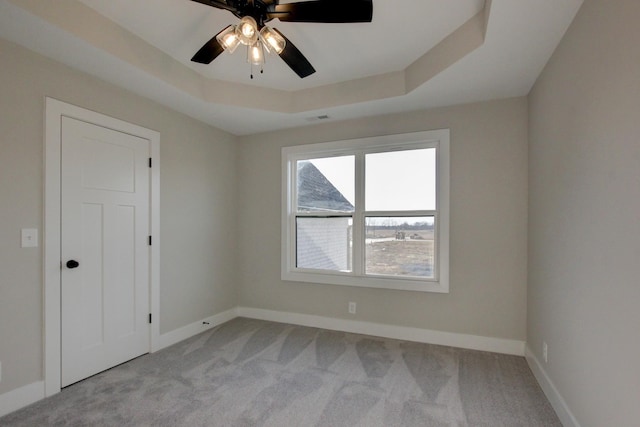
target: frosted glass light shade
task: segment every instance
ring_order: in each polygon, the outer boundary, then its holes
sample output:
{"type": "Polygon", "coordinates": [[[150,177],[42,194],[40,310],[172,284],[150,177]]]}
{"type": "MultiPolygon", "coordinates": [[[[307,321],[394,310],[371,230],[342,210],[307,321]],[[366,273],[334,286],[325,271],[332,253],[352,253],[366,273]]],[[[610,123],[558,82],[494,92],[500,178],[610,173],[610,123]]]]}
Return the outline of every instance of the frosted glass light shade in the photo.
{"type": "Polygon", "coordinates": [[[278,33],[265,25],[260,32],[260,35],[264,43],[265,48],[270,52],[274,51],[279,55],[284,49],[286,44],[286,40],[278,33]]]}
{"type": "Polygon", "coordinates": [[[236,28],[236,34],[242,44],[249,46],[255,44],[258,39],[259,34],[258,31],[258,27],[255,19],[249,16],[244,16],[239,23],[236,28]]]}
{"type": "Polygon", "coordinates": [[[248,48],[248,62],[254,65],[261,65],[265,63],[263,47],[262,42],[258,41],[248,48]]]}
{"type": "Polygon", "coordinates": [[[224,49],[230,53],[234,52],[240,43],[240,39],[236,36],[236,30],[235,26],[230,25],[218,34],[216,38],[219,43],[224,49]]]}

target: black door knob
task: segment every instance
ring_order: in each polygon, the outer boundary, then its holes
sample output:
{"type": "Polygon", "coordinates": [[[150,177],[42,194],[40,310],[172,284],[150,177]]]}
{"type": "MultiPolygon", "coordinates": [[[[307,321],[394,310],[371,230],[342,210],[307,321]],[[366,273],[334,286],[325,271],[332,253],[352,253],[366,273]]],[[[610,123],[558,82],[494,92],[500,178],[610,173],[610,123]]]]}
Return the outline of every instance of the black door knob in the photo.
{"type": "Polygon", "coordinates": [[[73,260],[68,260],[66,264],[67,268],[72,269],[76,268],[80,265],[79,264],[77,261],[73,260]]]}

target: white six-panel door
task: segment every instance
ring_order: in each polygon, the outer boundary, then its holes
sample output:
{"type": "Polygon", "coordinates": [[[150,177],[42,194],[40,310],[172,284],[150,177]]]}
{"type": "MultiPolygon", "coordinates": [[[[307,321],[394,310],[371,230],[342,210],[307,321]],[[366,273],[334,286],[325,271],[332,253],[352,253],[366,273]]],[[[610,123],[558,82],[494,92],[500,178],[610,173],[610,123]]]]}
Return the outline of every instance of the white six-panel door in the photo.
{"type": "Polygon", "coordinates": [[[148,352],[149,348],[149,189],[149,140],[70,118],[62,117],[61,238],[61,351],[61,383],[63,387],[148,352]]]}

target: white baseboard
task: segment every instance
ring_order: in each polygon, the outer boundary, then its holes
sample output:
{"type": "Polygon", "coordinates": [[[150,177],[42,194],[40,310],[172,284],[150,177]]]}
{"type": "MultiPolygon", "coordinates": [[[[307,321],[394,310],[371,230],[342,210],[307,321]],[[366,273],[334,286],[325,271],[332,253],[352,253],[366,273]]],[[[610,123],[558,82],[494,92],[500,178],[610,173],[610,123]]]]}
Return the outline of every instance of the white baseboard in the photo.
{"type": "Polygon", "coordinates": [[[388,338],[441,345],[513,355],[524,356],[525,341],[521,341],[454,333],[408,327],[380,324],[375,323],[302,314],[243,307],[237,307],[237,316],[307,326],[353,333],[363,334],[388,338]]]}
{"type": "Polygon", "coordinates": [[[39,381],[21,387],[12,391],[4,393],[0,395],[0,417],[1,417],[19,409],[43,399],[45,396],[45,387],[43,381],[39,381]]]}
{"type": "Polygon", "coordinates": [[[580,425],[561,395],[551,380],[540,362],[527,344],[525,350],[525,356],[529,366],[542,389],[561,421],[564,427],[580,427],[580,425]]]}
{"type": "Polygon", "coordinates": [[[170,346],[212,328],[233,319],[238,316],[236,307],[234,308],[207,318],[201,320],[164,334],[160,334],[157,344],[152,350],[154,352],[170,346]]]}

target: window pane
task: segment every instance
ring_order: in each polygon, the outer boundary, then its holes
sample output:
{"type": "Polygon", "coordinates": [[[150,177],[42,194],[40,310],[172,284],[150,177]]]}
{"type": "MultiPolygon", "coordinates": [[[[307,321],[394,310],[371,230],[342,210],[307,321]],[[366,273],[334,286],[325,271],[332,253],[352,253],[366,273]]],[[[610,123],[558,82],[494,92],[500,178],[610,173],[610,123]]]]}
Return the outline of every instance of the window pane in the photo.
{"type": "Polygon", "coordinates": [[[303,268],[340,271],[352,271],[352,217],[327,218],[307,217],[297,217],[296,222],[296,268],[303,268]]]}
{"type": "Polygon", "coordinates": [[[297,161],[297,208],[298,212],[313,211],[340,212],[354,212],[355,172],[355,156],[334,157],[297,161]]]}
{"type": "Polygon", "coordinates": [[[367,274],[379,275],[406,276],[429,278],[434,278],[434,227],[435,219],[432,215],[423,217],[366,217],[366,246],[365,251],[366,263],[365,268],[367,274]]]}
{"type": "Polygon", "coordinates": [[[409,150],[370,154],[366,154],[366,211],[436,210],[436,148],[427,149],[409,150]]]}

